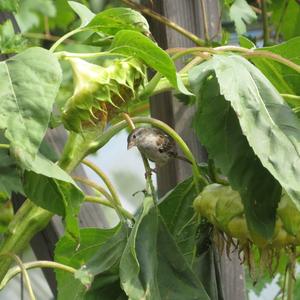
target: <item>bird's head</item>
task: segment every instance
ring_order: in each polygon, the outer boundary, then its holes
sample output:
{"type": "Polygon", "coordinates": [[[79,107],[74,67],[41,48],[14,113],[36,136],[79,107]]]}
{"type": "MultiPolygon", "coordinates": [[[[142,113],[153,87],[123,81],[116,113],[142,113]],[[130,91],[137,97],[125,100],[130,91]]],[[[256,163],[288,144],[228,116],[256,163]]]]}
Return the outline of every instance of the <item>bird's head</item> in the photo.
{"type": "Polygon", "coordinates": [[[145,132],[146,129],[147,131],[147,128],[144,128],[140,127],[135,129],[128,135],[127,142],[127,148],[128,150],[135,146],[138,146],[138,144],[142,137],[145,132]]]}

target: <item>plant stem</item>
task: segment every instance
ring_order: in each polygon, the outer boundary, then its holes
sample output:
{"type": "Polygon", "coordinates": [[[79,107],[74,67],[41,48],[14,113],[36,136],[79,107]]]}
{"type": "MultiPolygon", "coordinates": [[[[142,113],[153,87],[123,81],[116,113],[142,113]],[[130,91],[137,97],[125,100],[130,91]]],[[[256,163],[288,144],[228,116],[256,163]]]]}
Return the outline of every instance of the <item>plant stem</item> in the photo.
{"type": "MultiPolygon", "coordinates": [[[[2,240],[0,247],[0,254],[10,253],[11,254],[17,254],[23,251],[35,234],[45,228],[51,219],[53,215],[51,212],[35,205],[34,203],[27,199],[20,208],[9,225],[7,231],[2,240]]],[[[91,145],[89,139],[84,140],[84,139],[81,135],[79,141],[78,139],[79,135],[74,134],[70,134],[68,139],[59,164],[61,168],[70,173],[79,163],[84,156],[89,153],[91,145]]],[[[0,259],[0,282],[2,281],[12,262],[11,258],[6,259],[0,259]]],[[[101,134],[101,130],[99,130],[98,136],[101,134]]]]}
{"type": "Polygon", "coordinates": [[[268,45],[269,39],[269,27],[268,23],[267,6],[267,1],[265,0],[261,0],[262,15],[263,27],[263,36],[264,46],[268,45]]]}
{"type": "Polygon", "coordinates": [[[0,256],[7,256],[14,260],[15,260],[19,267],[20,271],[21,272],[25,282],[26,287],[28,291],[29,296],[31,300],[35,300],[36,299],[32,289],[31,282],[25,267],[24,266],[21,260],[17,255],[8,253],[2,253],[0,256]]]}
{"type": "Polygon", "coordinates": [[[287,102],[292,105],[300,105],[300,96],[291,94],[280,94],[286,101],[287,102]]]}
{"type": "MultiPolygon", "coordinates": [[[[32,202],[28,198],[17,212],[12,221],[9,225],[7,232],[4,236],[1,246],[0,251],[2,255],[7,253],[14,254],[20,253],[28,244],[33,236],[47,225],[53,215],[52,213],[37,206],[32,202]]],[[[0,282],[1,282],[7,271],[13,259],[0,259],[0,282]]]]}
{"type": "Polygon", "coordinates": [[[203,21],[203,25],[205,41],[208,42],[210,40],[208,27],[208,23],[206,9],[205,2],[204,0],[200,0],[201,8],[202,17],[203,21]]]}
{"type": "Polygon", "coordinates": [[[8,144],[0,144],[0,149],[9,149],[10,147],[10,145],[8,144]]]}
{"type": "Polygon", "coordinates": [[[97,174],[103,181],[107,187],[111,194],[112,198],[112,203],[115,209],[119,216],[120,220],[124,220],[123,215],[119,208],[121,205],[122,207],[121,202],[116,190],[115,189],[112,183],[102,170],[91,162],[85,159],[81,161],[83,162],[82,163],[87,166],[97,174]]]}
{"type": "Polygon", "coordinates": [[[295,281],[296,263],[296,250],[294,246],[291,250],[289,261],[289,266],[287,276],[287,300],[293,300],[294,298],[294,291],[295,281]]]}
{"type": "Polygon", "coordinates": [[[89,58],[102,57],[111,56],[115,57],[118,56],[125,57],[125,55],[111,52],[105,51],[106,52],[101,52],[83,53],[75,53],[64,51],[59,51],[61,52],[56,52],[55,55],[58,59],[78,58],[89,58]]]}
{"type": "Polygon", "coordinates": [[[84,29],[82,28],[77,28],[73,30],[64,35],[60,38],[53,44],[49,50],[51,51],[49,52],[54,52],[55,50],[60,44],[71,36],[82,31],[84,31],[84,29]]]}
{"type": "Polygon", "coordinates": [[[104,196],[107,200],[112,201],[112,196],[101,186],[90,180],[89,179],[77,176],[74,176],[72,177],[74,180],[89,186],[96,190],[104,196]]]}
{"type": "Polygon", "coordinates": [[[156,20],[173,29],[178,32],[192,41],[197,45],[201,46],[205,45],[205,41],[201,39],[197,36],[180,26],[174,22],[165,17],[146,7],[140,4],[134,2],[130,0],[122,0],[122,2],[123,2],[129,6],[136,9],[145,14],[148,15],[156,20]]]}
{"type": "MultiPolygon", "coordinates": [[[[88,202],[100,204],[111,208],[115,208],[114,204],[113,204],[109,201],[105,199],[103,199],[99,197],[87,195],[84,200],[88,202]]],[[[126,210],[121,206],[118,206],[118,208],[126,218],[131,219],[133,219],[134,218],[132,214],[126,210]]]]}
{"type": "Polygon", "coordinates": [[[276,54],[269,51],[259,50],[248,51],[250,52],[243,54],[244,57],[252,59],[250,58],[252,57],[263,57],[268,58],[281,63],[281,64],[285,65],[294,70],[300,73],[300,65],[297,64],[281,56],[276,54]]]}
{"type": "MultiPolygon", "coordinates": [[[[69,266],[55,262],[49,261],[33,261],[35,262],[22,263],[24,269],[27,270],[35,268],[50,268],[62,270],[70,273],[74,274],[77,270],[69,266]]],[[[21,272],[22,272],[22,270],[20,266],[15,266],[9,270],[2,281],[0,285],[0,290],[2,290],[10,280],[21,272]]]]}

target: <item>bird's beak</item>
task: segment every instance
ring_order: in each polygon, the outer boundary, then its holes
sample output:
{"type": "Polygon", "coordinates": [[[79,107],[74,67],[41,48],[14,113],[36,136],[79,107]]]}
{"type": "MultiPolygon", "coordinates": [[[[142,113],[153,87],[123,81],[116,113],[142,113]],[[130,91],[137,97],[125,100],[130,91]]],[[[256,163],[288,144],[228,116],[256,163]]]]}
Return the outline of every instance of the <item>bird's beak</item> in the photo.
{"type": "Polygon", "coordinates": [[[128,150],[135,146],[135,144],[132,140],[131,142],[129,142],[127,146],[127,150],[128,150]]]}

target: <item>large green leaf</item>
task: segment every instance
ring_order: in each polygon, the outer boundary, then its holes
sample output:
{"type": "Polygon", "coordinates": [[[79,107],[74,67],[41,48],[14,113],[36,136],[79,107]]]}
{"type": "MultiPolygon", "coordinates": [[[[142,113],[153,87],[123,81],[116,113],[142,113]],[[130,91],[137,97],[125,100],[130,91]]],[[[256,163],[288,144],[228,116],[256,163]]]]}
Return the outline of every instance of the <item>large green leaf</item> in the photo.
{"type": "MultiPolygon", "coordinates": [[[[119,229],[119,225],[118,227],[111,229],[85,228],[80,230],[80,245],[70,238],[67,235],[60,239],[56,246],[55,253],[55,261],[59,262],[77,269],[83,268],[85,271],[84,265],[110,240],[119,229]]],[[[86,286],[78,279],[80,277],[60,270],[56,270],[56,277],[58,284],[58,299],[71,300],[78,299],[91,299],[87,297],[88,287],[86,286]]],[[[106,299],[110,300],[114,298],[107,297],[106,299]]],[[[100,293],[100,288],[96,291],[100,293]]]]}
{"type": "Polygon", "coordinates": [[[84,199],[84,196],[71,177],[57,165],[40,154],[38,154],[32,164],[30,171],[25,171],[24,180],[24,189],[27,196],[37,205],[54,213],[65,217],[67,231],[73,236],[78,236],[78,222],[77,218],[79,213],[80,205],[84,199]]]}
{"type": "Polygon", "coordinates": [[[5,61],[0,63],[0,129],[5,130],[5,137],[11,142],[11,151],[27,168],[30,167],[30,160],[36,155],[47,128],[52,108],[61,80],[61,70],[57,59],[48,51],[41,48],[29,48],[29,49],[5,61]]]}
{"type": "Polygon", "coordinates": [[[152,209],[153,205],[153,200],[150,196],[144,199],[144,207],[132,230],[120,262],[120,277],[122,286],[129,298],[133,300],[146,299],[161,299],[158,288],[157,275],[157,253],[156,255],[157,241],[158,217],[156,211],[152,209]]]}
{"type": "Polygon", "coordinates": [[[245,59],[237,55],[225,56],[218,55],[213,58],[215,72],[220,86],[220,91],[226,100],[230,102],[238,117],[243,133],[247,138],[250,145],[263,164],[280,183],[294,201],[299,210],[300,208],[300,188],[299,184],[300,176],[300,161],[299,157],[300,149],[300,121],[289,107],[284,101],[278,92],[261,72],[245,59]]]}
{"type": "Polygon", "coordinates": [[[256,14],[248,4],[246,0],[235,0],[232,4],[229,9],[229,14],[232,21],[234,21],[237,33],[242,34],[246,32],[247,31],[246,26],[246,24],[249,24],[256,20],[256,14]]]}
{"type": "Polygon", "coordinates": [[[194,218],[193,202],[197,195],[194,183],[193,178],[190,178],[180,183],[164,197],[159,205],[160,213],[164,220],[166,225],[173,236],[179,248],[187,261],[187,262],[191,263],[194,257],[196,244],[195,246],[196,234],[198,225],[194,218]]]}
{"type": "Polygon", "coordinates": [[[104,33],[110,35],[115,35],[118,31],[127,29],[134,31],[138,31],[144,34],[148,35],[150,34],[149,27],[147,20],[138,12],[129,8],[119,7],[117,8],[113,8],[105,10],[96,15],[85,27],[85,28],[104,33]]]}
{"type": "MultiPolygon", "coordinates": [[[[275,223],[275,215],[278,202],[280,198],[280,185],[262,165],[260,161],[249,145],[246,138],[241,130],[237,116],[230,104],[220,93],[218,83],[216,78],[205,80],[202,75],[203,73],[203,67],[201,66],[193,69],[190,75],[191,81],[191,85],[197,90],[200,83],[203,89],[199,91],[200,103],[194,122],[197,133],[201,141],[207,149],[210,157],[213,158],[216,164],[228,178],[232,187],[240,192],[244,204],[247,221],[250,229],[253,234],[258,234],[269,239],[272,235],[275,223]],[[199,75],[201,82],[197,80],[199,75]]],[[[228,75],[232,79],[232,74],[228,75]]],[[[229,86],[234,86],[231,82],[229,86]]]]}
{"type": "MultiPolygon", "coordinates": [[[[166,77],[175,88],[178,88],[178,86],[175,66],[169,55],[153,42],[153,41],[142,34],[131,30],[122,30],[116,34],[112,44],[111,48],[113,52],[135,57],[141,59],[146,64],[166,77]]],[[[184,90],[182,93],[186,93],[184,90]]]]}
{"type": "Polygon", "coordinates": [[[144,201],[144,206],[131,232],[128,242],[121,259],[120,272],[121,284],[128,297],[133,300],[138,299],[170,299],[174,300],[185,299],[209,299],[201,283],[190,268],[172,236],[168,230],[162,219],[158,214],[157,208],[153,208],[153,200],[148,196],[144,201]]]}
{"type": "MultiPolygon", "coordinates": [[[[276,88],[280,93],[293,94],[300,95],[300,73],[295,70],[288,67],[287,66],[273,60],[261,57],[254,57],[251,61],[257,66],[276,88]]],[[[297,37],[277,45],[271,47],[259,48],[259,51],[268,51],[279,55],[294,62],[295,63],[300,65],[300,55],[299,51],[300,45],[300,37],[297,37]]]]}

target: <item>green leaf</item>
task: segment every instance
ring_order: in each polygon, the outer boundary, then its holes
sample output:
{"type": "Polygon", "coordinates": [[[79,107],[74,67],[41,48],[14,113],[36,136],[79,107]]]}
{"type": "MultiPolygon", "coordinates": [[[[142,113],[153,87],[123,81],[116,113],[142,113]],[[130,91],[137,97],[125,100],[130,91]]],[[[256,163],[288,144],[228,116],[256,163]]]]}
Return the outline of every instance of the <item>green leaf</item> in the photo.
{"type": "Polygon", "coordinates": [[[208,300],[210,299],[202,284],[199,279],[192,270],[184,258],[172,236],[168,230],[162,219],[160,219],[157,241],[158,273],[158,284],[159,286],[161,299],[183,300],[181,299],[190,300],[208,300]]]}
{"type": "Polygon", "coordinates": [[[300,4],[295,1],[286,1],[278,0],[274,0],[270,2],[271,19],[276,31],[279,29],[279,32],[284,39],[287,40],[300,35],[300,4]],[[285,8],[286,3],[287,7],[285,8]]]}
{"type": "Polygon", "coordinates": [[[136,222],[129,237],[128,242],[121,259],[120,272],[121,284],[127,295],[131,300],[150,299],[170,299],[174,300],[185,299],[209,299],[201,283],[190,268],[183,256],[174,240],[163,221],[158,214],[158,210],[153,207],[153,201],[151,197],[147,197],[144,201],[143,209],[136,222]]]}
{"type": "Polygon", "coordinates": [[[27,196],[37,205],[54,213],[65,217],[67,231],[74,237],[78,237],[78,222],[77,218],[79,213],[80,205],[84,201],[84,196],[71,177],[56,164],[42,156],[41,154],[38,154],[32,164],[31,170],[25,172],[24,179],[24,189],[27,196]]]}
{"type": "Polygon", "coordinates": [[[150,210],[153,206],[153,199],[150,197],[146,197],[144,201],[143,209],[133,228],[128,240],[127,244],[121,259],[120,266],[120,277],[122,286],[129,298],[133,300],[146,299],[161,299],[158,287],[157,276],[156,278],[157,270],[157,255],[156,257],[158,220],[156,210],[150,210]]]}
{"type": "Polygon", "coordinates": [[[126,30],[124,29],[141,32],[146,35],[150,35],[149,26],[147,20],[138,12],[129,8],[117,7],[119,8],[113,8],[105,10],[96,15],[86,26],[85,28],[104,33],[110,35],[114,35],[121,30],[126,30]]]}
{"type": "Polygon", "coordinates": [[[19,0],[1,0],[0,3],[0,11],[4,11],[13,12],[17,11],[17,10],[19,6],[19,0]]]}
{"type": "Polygon", "coordinates": [[[238,37],[240,46],[246,48],[251,49],[255,49],[256,47],[256,45],[251,40],[244,36],[240,36],[238,37]]]}
{"type": "Polygon", "coordinates": [[[180,183],[164,197],[159,205],[160,213],[164,220],[166,225],[173,236],[178,246],[187,262],[191,263],[194,257],[195,249],[196,231],[197,233],[198,224],[193,219],[194,215],[193,202],[197,195],[194,183],[193,178],[190,178],[180,183]]]}
{"type": "MultiPolygon", "coordinates": [[[[106,244],[119,228],[119,227],[111,229],[85,228],[80,230],[80,244],[78,248],[78,243],[68,236],[65,236],[60,239],[56,246],[55,253],[55,261],[70,266],[74,268],[79,269],[98,251],[106,244]]],[[[74,278],[76,277],[82,279],[82,277],[79,276],[80,272],[78,271],[75,276],[69,273],[60,270],[56,270],[56,277],[58,284],[58,299],[70,300],[77,299],[87,299],[86,294],[88,290],[88,286],[84,286],[79,279],[74,278]]],[[[88,272],[81,271],[81,275],[82,276],[89,274],[88,272]]]]}
{"type": "Polygon", "coordinates": [[[174,87],[178,88],[176,70],[175,66],[173,62],[166,52],[164,51],[152,41],[141,33],[128,30],[122,30],[116,34],[113,42],[111,46],[112,52],[117,53],[123,54],[141,59],[146,64],[166,77],[174,87]]]}
{"type": "MultiPolygon", "coordinates": [[[[276,88],[280,93],[287,94],[293,94],[300,95],[300,73],[295,70],[288,67],[280,63],[270,59],[260,57],[256,57],[250,60],[257,66],[276,88]]],[[[274,53],[292,61],[300,66],[300,56],[299,52],[300,44],[300,36],[292,39],[281,44],[270,47],[259,48],[259,51],[266,51],[274,53]]]]}
{"type": "Polygon", "coordinates": [[[47,129],[53,104],[61,81],[61,70],[57,59],[48,51],[41,48],[31,48],[5,61],[0,63],[0,129],[5,130],[5,137],[11,142],[11,151],[20,162],[26,167],[30,168],[30,161],[36,154],[47,129]]]}
{"type": "Polygon", "coordinates": [[[245,0],[235,0],[231,6],[230,5],[229,14],[231,19],[235,24],[236,30],[238,34],[242,34],[246,32],[247,31],[246,26],[246,24],[250,24],[256,20],[256,15],[254,12],[245,0]]]}
{"type": "Polygon", "coordinates": [[[21,170],[18,170],[18,168],[16,164],[10,157],[6,150],[0,150],[0,198],[10,198],[12,192],[18,192],[24,194],[24,193],[21,180],[21,170]]]}
{"type": "Polygon", "coordinates": [[[94,276],[102,274],[111,269],[113,269],[117,266],[119,266],[120,260],[121,257],[126,245],[128,234],[128,229],[124,227],[120,227],[110,239],[99,249],[95,253],[86,263],[85,270],[87,270],[90,274],[94,276]]]}
{"type": "MultiPolygon", "coordinates": [[[[21,180],[22,173],[16,164],[16,163],[9,155],[8,150],[0,149],[0,199],[9,199],[12,192],[18,192],[24,194],[23,187],[21,180]]],[[[0,133],[0,144],[6,144],[8,143],[7,139],[0,133]]]]}
{"type": "Polygon", "coordinates": [[[80,27],[83,27],[87,25],[95,16],[95,14],[89,10],[86,6],[81,4],[77,2],[72,1],[68,1],[68,3],[70,6],[80,18],[81,19],[81,23],[80,27]]]}
{"type": "Polygon", "coordinates": [[[228,57],[218,55],[214,57],[214,66],[220,87],[221,94],[230,102],[238,117],[243,133],[247,138],[250,145],[263,164],[288,193],[300,210],[300,189],[299,185],[300,175],[300,162],[299,158],[300,148],[300,121],[290,108],[284,101],[278,92],[261,72],[245,59],[236,55],[232,55],[228,57]]]}
{"type": "MultiPolygon", "coordinates": [[[[231,107],[231,103],[224,98],[220,93],[217,79],[209,77],[203,84],[202,69],[198,67],[191,71],[191,85],[197,92],[199,83],[196,77],[197,73],[202,81],[202,89],[198,95],[202,99],[194,120],[194,125],[200,140],[207,149],[210,157],[213,158],[216,164],[228,178],[232,187],[240,192],[244,206],[249,230],[253,233],[267,238],[271,238],[274,229],[277,204],[280,198],[280,185],[262,165],[260,161],[254,153],[240,127],[237,116],[231,107]]],[[[233,80],[229,84],[235,91],[233,82],[236,78],[233,79],[233,74],[227,75],[229,80],[233,80]]],[[[236,76],[241,76],[240,71],[236,76]]],[[[245,80],[242,76],[239,80],[245,80]]]]}

